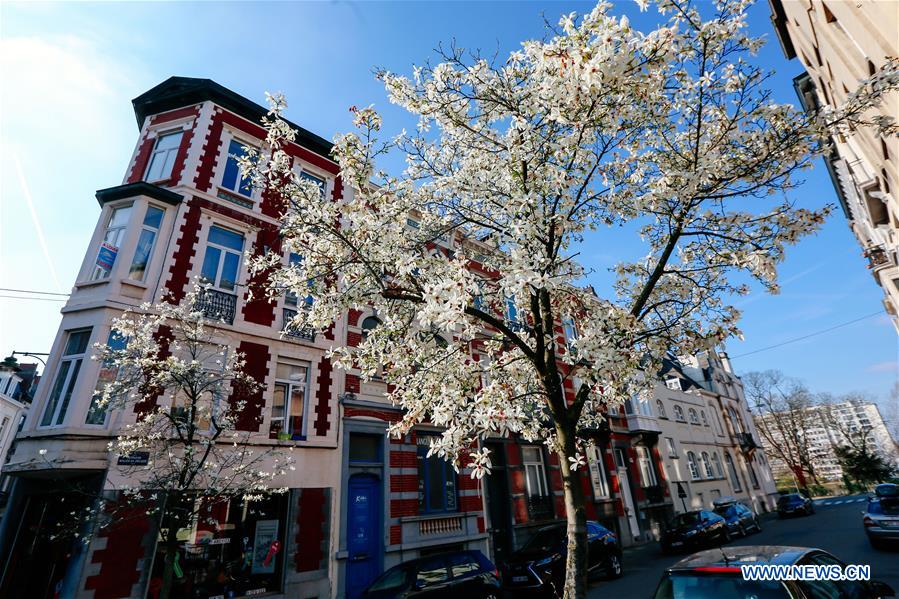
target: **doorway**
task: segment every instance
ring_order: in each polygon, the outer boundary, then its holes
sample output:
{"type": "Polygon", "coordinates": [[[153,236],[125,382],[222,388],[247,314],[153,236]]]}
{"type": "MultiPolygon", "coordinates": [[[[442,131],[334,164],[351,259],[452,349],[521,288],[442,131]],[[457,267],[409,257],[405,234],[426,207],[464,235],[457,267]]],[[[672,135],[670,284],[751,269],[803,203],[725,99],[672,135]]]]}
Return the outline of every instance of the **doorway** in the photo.
{"type": "Polygon", "coordinates": [[[627,467],[627,460],[623,449],[616,448],[614,451],[616,466],[625,513],[631,533],[633,539],[637,539],[640,534],[639,526],[635,507],[630,487],[629,474],[629,470],[627,467]]]}
{"type": "Polygon", "coordinates": [[[349,599],[358,598],[380,572],[381,566],[381,502],[380,479],[373,474],[357,474],[350,477],[347,496],[347,561],[346,594],[349,599]]]}
{"type": "Polygon", "coordinates": [[[486,478],[486,488],[488,515],[490,524],[491,546],[493,553],[493,560],[497,565],[502,563],[510,556],[512,549],[512,520],[510,496],[505,458],[505,448],[503,443],[486,443],[485,447],[490,450],[492,465],[491,472],[486,478]]]}

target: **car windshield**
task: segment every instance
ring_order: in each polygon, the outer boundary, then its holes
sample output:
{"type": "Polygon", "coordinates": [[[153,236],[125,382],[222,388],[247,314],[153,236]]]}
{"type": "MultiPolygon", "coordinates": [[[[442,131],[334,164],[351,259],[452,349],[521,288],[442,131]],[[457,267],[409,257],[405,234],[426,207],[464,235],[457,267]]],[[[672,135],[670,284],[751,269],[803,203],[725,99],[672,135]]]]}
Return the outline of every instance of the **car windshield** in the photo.
{"type": "Polygon", "coordinates": [[[881,500],[875,500],[870,502],[869,502],[867,510],[869,514],[880,515],[891,515],[889,516],[899,515],[899,502],[892,502],[881,500]]]}
{"type": "Polygon", "coordinates": [[[728,506],[719,506],[715,507],[714,511],[718,514],[725,517],[732,517],[738,515],[737,508],[732,505],[728,506]]]}
{"type": "Polygon", "coordinates": [[[670,576],[661,582],[655,594],[653,599],[789,599],[790,596],[781,582],[745,581],[739,576],[718,576],[683,574],[670,576]]]}
{"type": "Polygon", "coordinates": [[[368,588],[368,592],[404,589],[411,585],[413,577],[413,571],[411,567],[407,566],[398,566],[387,571],[383,574],[368,588]]]}
{"type": "Polygon", "coordinates": [[[672,521],[672,527],[692,526],[700,522],[701,518],[700,513],[696,512],[692,513],[687,513],[681,514],[675,517],[672,521]]]}
{"type": "Polygon", "coordinates": [[[527,553],[556,551],[561,547],[564,529],[560,528],[552,528],[538,531],[535,535],[528,540],[522,548],[522,551],[527,553]]]}
{"type": "Polygon", "coordinates": [[[786,504],[799,502],[803,501],[802,496],[797,494],[792,494],[790,495],[783,496],[778,499],[778,504],[786,504]]]}

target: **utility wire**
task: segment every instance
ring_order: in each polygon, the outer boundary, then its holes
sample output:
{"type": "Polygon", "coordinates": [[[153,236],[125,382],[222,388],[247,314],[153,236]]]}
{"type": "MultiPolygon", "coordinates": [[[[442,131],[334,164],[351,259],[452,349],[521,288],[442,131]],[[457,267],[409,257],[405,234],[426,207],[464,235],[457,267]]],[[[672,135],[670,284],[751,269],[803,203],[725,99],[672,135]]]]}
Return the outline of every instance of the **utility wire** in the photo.
{"type": "Polygon", "coordinates": [[[6,295],[0,294],[0,298],[16,299],[32,301],[41,301],[64,302],[68,300],[60,298],[48,298],[34,297],[30,297],[11,295],[6,295]]]}
{"type": "Polygon", "coordinates": [[[51,295],[68,297],[70,294],[66,293],[48,292],[32,290],[27,290],[8,288],[0,288],[0,291],[20,293],[36,294],[41,295],[51,295]]]}
{"type": "Polygon", "coordinates": [[[739,355],[732,356],[732,358],[738,358],[747,356],[777,348],[789,344],[823,334],[878,315],[883,314],[882,310],[842,323],[802,336],[773,345],[739,355]]]}

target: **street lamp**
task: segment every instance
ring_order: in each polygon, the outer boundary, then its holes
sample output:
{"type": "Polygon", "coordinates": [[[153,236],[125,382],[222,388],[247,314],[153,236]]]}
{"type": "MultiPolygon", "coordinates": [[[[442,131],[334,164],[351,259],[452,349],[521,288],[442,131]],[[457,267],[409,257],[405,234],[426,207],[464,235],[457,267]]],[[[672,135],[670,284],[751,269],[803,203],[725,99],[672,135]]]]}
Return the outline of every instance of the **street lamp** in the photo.
{"type": "Polygon", "coordinates": [[[45,369],[47,365],[45,360],[40,356],[49,356],[49,353],[31,352],[25,352],[13,351],[0,365],[0,369],[8,370],[10,367],[18,369],[18,365],[15,356],[18,355],[32,357],[39,360],[44,365],[45,369]]]}

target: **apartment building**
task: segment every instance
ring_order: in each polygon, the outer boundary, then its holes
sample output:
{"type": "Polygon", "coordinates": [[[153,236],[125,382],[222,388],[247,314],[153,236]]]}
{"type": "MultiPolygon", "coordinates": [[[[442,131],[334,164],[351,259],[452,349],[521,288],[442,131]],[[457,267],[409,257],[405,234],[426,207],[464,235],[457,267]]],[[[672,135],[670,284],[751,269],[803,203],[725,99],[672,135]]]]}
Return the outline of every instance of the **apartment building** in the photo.
{"type": "MultiPolygon", "coordinates": [[[[899,56],[899,7],[895,2],[875,0],[840,1],[836,0],[769,0],[773,24],[787,59],[798,58],[806,72],[795,79],[794,84],[805,110],[813,111],[823,106],[839,106],[857,86],[860,80],[877,74],[888,58],[899,56]]],[[[899,137],[881,137],[869,129],[860,129],[833,139],[834,149],[825,161],[841,205],[853,232],[859,241],[873,276],[884,292],[884,306],[899,331],[899,195],[899,137]]],[[[899,116],[899,94],[893,93],[879,109],[882,116],[899,116]]]]}

